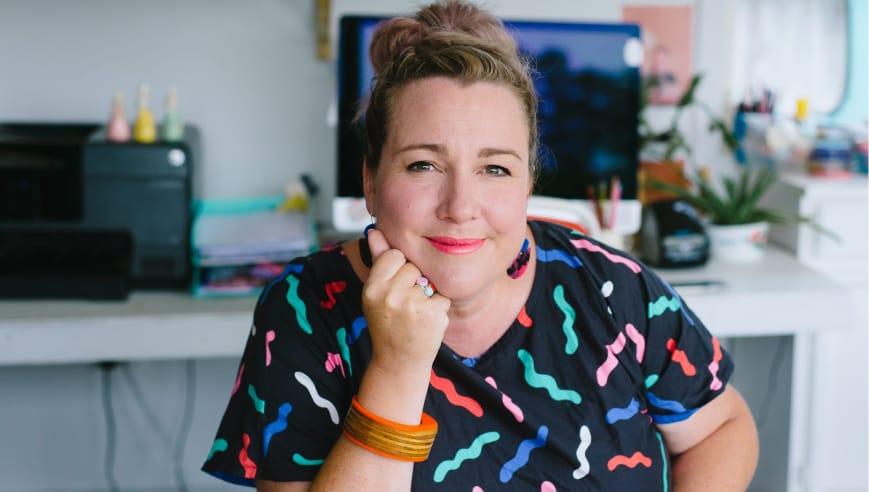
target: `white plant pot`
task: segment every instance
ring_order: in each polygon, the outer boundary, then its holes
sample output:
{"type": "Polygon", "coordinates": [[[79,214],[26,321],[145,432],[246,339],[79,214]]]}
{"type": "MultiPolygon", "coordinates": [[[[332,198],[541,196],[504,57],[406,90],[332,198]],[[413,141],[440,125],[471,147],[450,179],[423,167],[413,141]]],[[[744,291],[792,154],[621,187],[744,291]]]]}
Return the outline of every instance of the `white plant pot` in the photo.
{"type": "Polygon", "coordinates": [[[769,225],[766,221],[748,224],[734,225],[708,225],[707,229],[710,239],[711,254],[714,258],[733,263],[749,263],[761,260],[765,251],[768,237],[769,225]]]}

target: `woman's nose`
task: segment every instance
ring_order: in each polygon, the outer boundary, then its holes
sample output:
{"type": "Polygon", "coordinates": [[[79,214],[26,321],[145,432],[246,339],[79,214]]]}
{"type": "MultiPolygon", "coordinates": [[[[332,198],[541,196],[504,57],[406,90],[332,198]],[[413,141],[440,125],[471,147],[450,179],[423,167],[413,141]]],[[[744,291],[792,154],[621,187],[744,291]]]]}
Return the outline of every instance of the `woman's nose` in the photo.
{"type": "Polygon", "coordinates": [[[479,195],[472,176],[453,175],[443,182],[438,213],[440,219],[460,223],[466,222],[474,219],[479,216],[479,195]]]}

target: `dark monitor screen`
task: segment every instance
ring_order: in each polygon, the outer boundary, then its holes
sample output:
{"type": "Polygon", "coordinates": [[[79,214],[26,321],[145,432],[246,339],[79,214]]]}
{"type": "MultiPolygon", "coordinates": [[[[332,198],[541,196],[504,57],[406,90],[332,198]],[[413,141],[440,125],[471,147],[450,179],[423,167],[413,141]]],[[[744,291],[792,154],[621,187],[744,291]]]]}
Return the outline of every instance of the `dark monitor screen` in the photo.
{"type": "MultiPolygon", "coordinates": [[[[569,199],[586,199],[588,188],[616,177],[621,181],[624,199],[635,199],[638,150],[637,128],[641,78],[639,68],[642,62],[639,26],[631,24],[601,24],[534,22],[506,22],[522,52],[531,58],[535,74],[535,86],[539,96],[539,115],[541,176],[534,194],[569,199]]],[[[347,16],[341,19],[338,64],[339,103],[338,164],[338,196],[362,197],[361,172],[363,147],[357,131],[351,126],[360,101],[367,96],[374,73],[368,57],[368,48],[376,25],[384,18],[347,16]]]]}

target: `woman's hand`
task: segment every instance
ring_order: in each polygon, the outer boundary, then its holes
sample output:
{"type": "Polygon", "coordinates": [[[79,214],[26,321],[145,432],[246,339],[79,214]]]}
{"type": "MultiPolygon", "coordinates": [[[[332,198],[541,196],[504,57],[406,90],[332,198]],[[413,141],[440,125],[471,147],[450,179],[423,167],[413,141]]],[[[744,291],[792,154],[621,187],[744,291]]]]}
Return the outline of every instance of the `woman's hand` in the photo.
{"type": "Polygon", "coordinates": [[[400,371],[423,371],[428,374],[448,326],[449,299],[436,293],[431,298],[426,296],[416,282],[422,274],[416,266],[409,262],[401,251],[391,248],[382,232],[372,229],[367,237],[373,263],[362,292],[362,306],[372,341],[373,352],[371,364],[387,372],[400,371]]]}

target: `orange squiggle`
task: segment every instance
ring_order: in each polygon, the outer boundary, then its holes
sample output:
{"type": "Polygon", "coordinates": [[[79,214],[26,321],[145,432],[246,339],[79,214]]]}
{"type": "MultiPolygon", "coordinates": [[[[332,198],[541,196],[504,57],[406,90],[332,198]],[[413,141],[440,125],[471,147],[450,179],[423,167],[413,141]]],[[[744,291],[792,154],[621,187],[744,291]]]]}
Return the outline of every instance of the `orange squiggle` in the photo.
{"type": "Polygon", "coordinates": [[[251,440],[248,434],[244,433],[242,437],[243,446],[239,454],[239,461],[244,470],[244,477],[248,479],[252,479],[256,477],[257,467],[255,462],[248,457],[248,450],[251,440]]]}
{"type": "Polygon", "coordinates": [[[637,450],[630,458],[624,455],[619,455],[615,456],[608,461],[607,465],[608,471],[614,471],[619,466],[625,466],[632,469],[640,464],[647,468],[651,467],[652,462],[650,458],[637,450]]]}
{"type": "Polygon", "coordinates": [[[517,318],[520,324],[526,328],[531,328],[533,325],[533,321],[527,313],[525,305],[523,306],[517,318]]]}
{"type": "Polygon", "coordinates": [[[344,281],[333,281],[325,284],[325,292],[328,299],[321,301],[321,307],[328,309],[332,309],[336,303],[336,299],[334,295],[342,292],[346,289],[347,283],[344,281]]]}
{"type": "Polygon", "coordinates": [[[667,350],[673,353],[671,357],[673,361],[679,363],[684,374],[688,376],[694,376],[696,373],[696,368],[688,359],[687,355],[683,350],[677,349],[675,340],[671,338],[666,343],[667,350]]]}
{"type": "Polygon", "coordinates": [[[449,379],[438,376],[432,369],[430,382],[433,387],[444,393],[448,401],[455,406],[464,408],[477,417],[483,416],[483,410],[480,404],[475,399],[458,394],[453,383],[449,379]]]}

